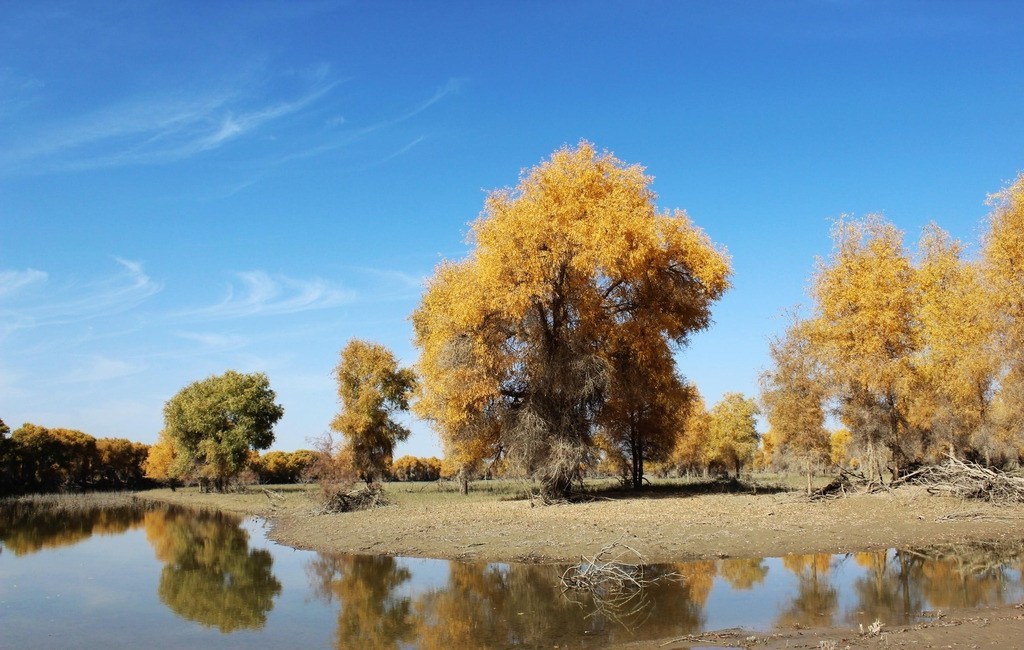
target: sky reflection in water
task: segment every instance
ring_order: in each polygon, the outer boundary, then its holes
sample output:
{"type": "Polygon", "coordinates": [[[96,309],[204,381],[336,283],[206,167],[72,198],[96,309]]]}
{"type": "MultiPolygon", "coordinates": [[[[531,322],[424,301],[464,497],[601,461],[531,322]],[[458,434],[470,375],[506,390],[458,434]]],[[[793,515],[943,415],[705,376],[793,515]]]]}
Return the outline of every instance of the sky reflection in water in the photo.
{"type": "Polygon", "coordinates": [[[645,638],[673,637],[705,630],[741,627],[753,630],[800,626],[868,624],[877,619],[890,624],[909,622],[925,611],[1020,602],[1024,544],[999,545],[757,559],[733,558],[652,567],[655,574],[674,572],[683,577],[658,583],[627,608],[603,611],[588,595],[564,596],[556,586],[561,568],[535,565],[477,564],[379,556],[329,555],[298,551],[266,541],[260,521],[178,508],[119,508],[60,513],[9,507],[0,511],[0,647],[126,647],[144,643],[151,647],[253,647],[424,648],[600,646],[645,638]]]}

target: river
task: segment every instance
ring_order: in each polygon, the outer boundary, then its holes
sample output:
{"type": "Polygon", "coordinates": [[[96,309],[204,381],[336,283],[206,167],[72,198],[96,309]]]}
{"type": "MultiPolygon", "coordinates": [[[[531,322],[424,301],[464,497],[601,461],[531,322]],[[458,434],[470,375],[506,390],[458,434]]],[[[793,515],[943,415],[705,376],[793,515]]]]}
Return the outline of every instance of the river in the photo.
{"type": "Polygon", "coordinates": [[[1024,565],[1024,544],[1008,544],[760,558],[729,558],[649,567],[645,576],[662,579],[625,602],[560,590],[561,566],[475,563],[381,556],[329,555],[291,549],[268,541],[261,520],[175,507],[140,506],[62,511],[11,504],[0,508],[0,648],[285,648],[414,648],[456,650],[462,648],[596,648],[643,639],[670,638],[703,631],[740,627],[755,633],[784,627],[890,625],[931,617],[936,610],[1014,603],[1022,600],[1021,570],[1024,565]]]}

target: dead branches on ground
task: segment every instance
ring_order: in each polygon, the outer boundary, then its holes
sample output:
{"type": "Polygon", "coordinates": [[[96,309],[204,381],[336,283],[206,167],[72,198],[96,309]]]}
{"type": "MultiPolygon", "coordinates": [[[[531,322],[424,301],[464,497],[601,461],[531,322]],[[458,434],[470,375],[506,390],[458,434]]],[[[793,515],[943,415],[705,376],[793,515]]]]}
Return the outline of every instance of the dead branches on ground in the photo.
{"type": "Polygon", "coordinates": [[[1024,478],[958,459],[950,455],[943,464],[924,468],[904,478],[903,482],[924,486],[930,494],[946,494],[964,499],[977,499],[1000,503],[1024,503],[1024,478]]]}
{"type": "Polygon", "coordinates": [[[380,484],[372,484],[368,486],[352,489],[338,488],[334,490],[326,490],[320,506],[314,511],[314,515],[343,513],[370,509],[390,505],[380,484]]]}

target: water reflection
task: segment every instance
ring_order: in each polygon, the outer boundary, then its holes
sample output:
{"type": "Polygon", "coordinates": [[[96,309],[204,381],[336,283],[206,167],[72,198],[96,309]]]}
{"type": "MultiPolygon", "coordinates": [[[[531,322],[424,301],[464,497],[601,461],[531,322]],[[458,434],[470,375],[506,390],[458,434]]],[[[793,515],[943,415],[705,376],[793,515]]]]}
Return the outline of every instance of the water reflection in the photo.
{"type": "MultiPolygon", "coordinates": [[[[562,593],[557,584],[562,566],[479,564],[373,556],[319,555],[275,546],[260,538],[258,529],[231,515],[169,507],[92,508],[71,511],[0,503],[0,574],[0,617],[10,638],[30,641],[73,601],[85,617],[97,617],[94,597],[98,587],[105,600],[132,588],[135,595],[109,616],[123,618],[146,598],[154,612],[134,616],[139,620],[162,620],[161,629],[178,625],[197,635],[252,630],[260,634],[231,637],[247,647],[282,647],[310,633],[309,647],[442,649],[570,646],[588,648],[738,626],[753,630],[882,622],[890,625],[915,621],[922,611],[1006,604],[1020,601],[1024,544],[933,547],[926,550],[893,550],[840,555],[795,555],[782,558],[730,558],[651,567],[649,577],[673,573],[676,579],[660,581],[623,607],[611,607],[587,593],[562,593]],[[82,592],[59,603],[58,598],[80,584],[82,592]],[[83,544],[99,535],[101,544],[83,544]]],[[[181,636],[165,638],[159,645],[181,647],[181,636]]],[[[96,646],[129,643],[96,636],[96,646]]],[[[96,626],[105,635],[113,626],[96,626]]]]}
{"type": "Polygon", "coordinates": [[[266,549],[249,549],[247,532],[240,527],[241,519],[216,512],[204,511],[196,512],[177,508],[148,511],[144,517],[145,536],[153,547],[156,557],[164,563],[159,580],[158,594],[160,601],[179,616],[225,633],[240,629],[259,629],[264,626],[275,597],[281,592],[281,584],[272,574],[273,558],[266,549]]]}
{"type": "MultiPolygon", "coordinates": [[[[309,562],[306,569],[318,598],[339,604],[335,642],[337,648],[358,647],[380,649],[397,648],[409,643],[425,650],[464,648],[548,647],[570,641],[579,644],[588,641],[630,641],[641,627],[646,637],[699,630],[702,621],[700,604],[692,597],[688,580],[661,581],[643,595],[642,606],[622,611],[606,610],[590,594],[563,594],[557,586],[557,567],[530,565],[447,563],[447,578],[443,585],[414,590],[409,588],[414,575],[395,558],[375,556],[320,556],[309,562]]],[[[673,567],[652,568],[654,574],[671,571],[673,567]]]]}
{"type": "Polygon", "coordinates": [[[307,571],[315,594],[327,602],[337,601],[341,603],[334,646],[341,648],[390,649],[415,637],[410,599],[396,595],[396,588],[411,579],[411,572],[399,565],[395,558],[384,556],[331,556],[321,555],[308,564],[307,571]]]}
{"type": "Polygon", "coordinates": [[[141,525],[144,510],[141,506],[101,507],[72,510],[28,504],[15,501],[0,507],[0,545],[17,556],[34,553],[46,549],[52,549],[75,544],[96,535],[118,535],[141,525]]]}
{"type": "Polygon", "coordinates": [[[797,593],[785,607],[776,622],[779,627],[809,627],[817,625],[830,624],[838,607],[839,602],[837,589],[830,583],[830,575],[832,556],[828,554],[815,554],[811,555],[791,555],[783,558],[783,566],[797,577],[797,593]]]}

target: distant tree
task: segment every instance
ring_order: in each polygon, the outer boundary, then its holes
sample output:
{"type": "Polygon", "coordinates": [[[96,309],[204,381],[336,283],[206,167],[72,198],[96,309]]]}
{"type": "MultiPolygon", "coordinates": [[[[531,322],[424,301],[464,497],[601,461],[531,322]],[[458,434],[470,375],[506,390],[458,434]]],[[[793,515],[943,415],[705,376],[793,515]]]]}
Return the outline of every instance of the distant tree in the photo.
{"type": "Polygon", "coordinates": [[[280,484],[298,483],[304,481],[308,470],[317,459],[317,453],[310,450],[299,450],[292,452],[277,451],[275,450],[258,457],[252,463],[252,468],[256,473],[261,483],[280,484]]]}
{"type": "Polygon", "coordinates": [[[629,165],[583,141],[577,147],[560,149],[548,160],[523,174],[516,188],[491,192],[471,233],[472,252],[465,261],[440,265],[413,317],[422,383],[416,410],[438,428],[449,456],[459,456],[470,463],[503,455],[518,468],[540,480],[545,497],[562,498],[570,493],[573,481],[593,459],[598,417],[613,387],[614,354],[627,354],[638,360],[659,359],[666,347],[681,343],[710,324],[710,306],[728,289],[729,260],[683,212],[659,212],[649,178],[639,165],[629,165]]]}
{"type": "Polygon", "coordinates": [[[165,431],[161,431],[157,442],[149,448],[147,457],[143,464],[144,476],[149,479],[161,482],[173,482],[177,479],[172,478],[172,471],[177,455],[174,440],[167,435],[165,431]]]}
{"type": "Polygon", "coordinates": [[[852,441],[852,436],[849,430],[844,428],[840,428],[830,433],[830,460],[832,464],[841,467],[848,467],[858,462],[852,455],[851,445],[852,441]]]}
{"type": "Polygon", "coordinates": [[[60,428],[49,428],[29,423],[25,423],[11,434],[13,474],[18,477],[20,492],[48,492],[60,490],[80,490],[91,486],[93,469],[97,464],[96,439],[80,431],[60,428]]]}
{"type": "Polygon", "coordinates": [[[675,445],[671,453],[669,461],[679,472],[692,473],[698,471],[706,471],[709,462],[710,446],[710,415],[707,410],[704,400],[696,386],[691,384],[688,388],[690,397],[685,406],[685,412],[683,416],[681,433],[676,439],[675,445]]]}
{"type": "Polygon", "coordinates": [[[410,431],[393,419],[395,415],[408,409],[410,396],[415,385],[415,376],[411,370],[399,368],[397,361],[391,351],[379,344],[353,339],[341,350],[339,363],[335,371],[341,410],[331,424],[331,429],[342,434],[355,469],[367,483],[381,480],[390,469],[395,444],[408,438],[410,431]]]}
{"type": "Polygon", "coordinates": [[[144,471],[143,466],[149,454],[149,447],[144,444],[121,438],[101,438],[96,440],[96,450],[98,461],[95,471],[96,475],[95,482],[97,487],[123,489],[136,489],[142,486],[144,482],[144,471]]]}
{"type": "Polygon", "coordinates": [[[805,470],[808,495],[812,489],[811,476],[814,465],[827,461],[829,454],[829,437],[824,425],[827,394],[822,371],[811,350],[806,324],[794,319],[784,335],[769,341],[769,351],[773,366],[761,375],[761,399],[772,434],[771,441],[776,451],[801,460],[805,470]]]}
{"type": "Polygon", "coordinates": [[[437,481],[441,475],[441,461],[435,457],[422,458],[406,455],[394,460],[391,467],[391,474],[394,479],[400,481],[437,481]]]}
{"type": "Polygon", "coordinates": [[[721,466],[734,469],[738,478],[743,465],[751,461],[757,448],[758,438],[756,427],[756,416],[759,412],[755,401],[739,393],[726,393],[710,412],[709,429],[709,458],[711,463],[721,466]]]}
{"type": "Polygon", "coordinates": [[[283,415],[284,408],[274,402],[276,396],[264,373],[245,374],[234,371],[228,372],[189,384],[168,401],[164,406],[165,435],[172,442],[175,458],[168,472],[171,478],[197,477],[210,482],[221,492],[225,489],[228,481],[247,466],[250,450],[267,449],[274,441],[273,427],[283,415]]]}
{"type": "Polygon", "coordinates": [[[660,462],[668,458],[676,443],[691,394],[686,384],[675,372],[671,351],[667,346],[652,344],[644,347],[649,351],[647,355],[638,358],[634,350],[625,349],[612,356],[613,371],[609,383],[609,394],[598,418],[600,436],[605,447],[617,449],[625,465],[625,476],[633,489],[640,489],[643,485],[646,461],[660,462]]]}

